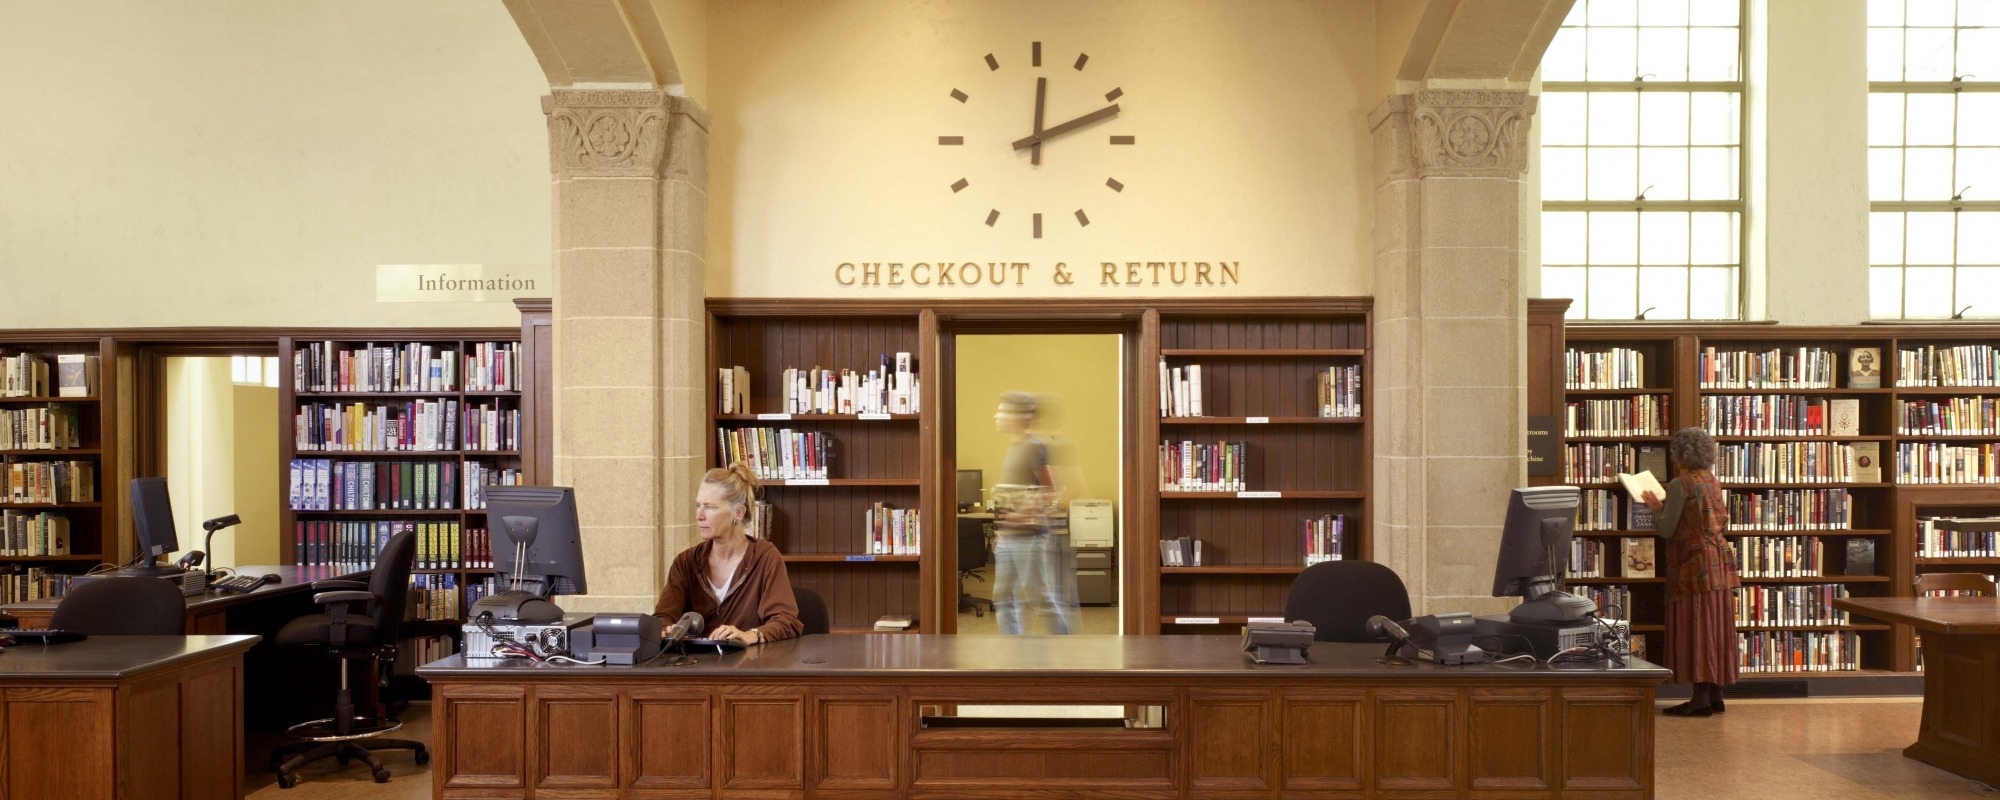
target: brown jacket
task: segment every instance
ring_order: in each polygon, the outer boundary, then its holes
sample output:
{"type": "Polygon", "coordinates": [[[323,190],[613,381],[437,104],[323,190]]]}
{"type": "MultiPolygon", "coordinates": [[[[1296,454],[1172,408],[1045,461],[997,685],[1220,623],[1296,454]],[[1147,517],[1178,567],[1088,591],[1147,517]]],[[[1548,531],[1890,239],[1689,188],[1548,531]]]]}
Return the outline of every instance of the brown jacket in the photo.
{"type": "Polygon", "coordinates": [[[700,614],[706,631],[726,623],[746,631],[758,628],[764,641],[774,641],[799,636],[803,627],[798,618],[798,607],[781,554],[775,546],[764,540],[751,539],[731,581],[727,596],[719,604],[704,576],[712,542],[704,541],[680,553],[671,564],[667,582],[660,595],[654,612],[664,626],[672,626],[687,610],[700,614]]]}

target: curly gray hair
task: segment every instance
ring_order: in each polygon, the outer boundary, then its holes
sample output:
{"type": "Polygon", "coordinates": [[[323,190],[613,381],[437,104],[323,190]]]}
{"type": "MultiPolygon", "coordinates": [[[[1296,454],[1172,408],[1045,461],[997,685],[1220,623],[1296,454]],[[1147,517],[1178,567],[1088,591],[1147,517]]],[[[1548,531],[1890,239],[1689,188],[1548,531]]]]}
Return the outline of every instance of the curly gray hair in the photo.
{"type": "Polygon", "coordinates": [[[1683,469],[1707,469],[1712,467],[1718,456],[1718,445],[1709,433],[1698,427],[1690,427],[1679,430],[1674,434],[1669,447],[1669,454],[1683,469]]]}

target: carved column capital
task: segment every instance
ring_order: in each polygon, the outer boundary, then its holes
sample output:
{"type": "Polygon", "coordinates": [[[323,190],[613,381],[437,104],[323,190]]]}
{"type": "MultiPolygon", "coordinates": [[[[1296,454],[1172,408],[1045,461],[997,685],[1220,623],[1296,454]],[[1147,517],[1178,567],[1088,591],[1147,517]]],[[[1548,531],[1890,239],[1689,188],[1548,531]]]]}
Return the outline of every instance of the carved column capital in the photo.
{"type": "Polygon", "coordinates": [[[541,101],[549,124],[552,171],[559,177],[660,177],[669,159],[670,128],[691,124],[706,134],[711,122],[707,111],[688,98],[659,91],[621,90],[555,90],[541,101]]]}
{"type": "Polygon", "coordinates": [[[1421,177],[1519,177],[1526,172],[1529,124],[1537,99],[1525,91],[1491,90],[1467,90],[1451,91],[1421,90],[1403,105],[1413,117],[1416,130],[1416,160],[1421,177]]]}

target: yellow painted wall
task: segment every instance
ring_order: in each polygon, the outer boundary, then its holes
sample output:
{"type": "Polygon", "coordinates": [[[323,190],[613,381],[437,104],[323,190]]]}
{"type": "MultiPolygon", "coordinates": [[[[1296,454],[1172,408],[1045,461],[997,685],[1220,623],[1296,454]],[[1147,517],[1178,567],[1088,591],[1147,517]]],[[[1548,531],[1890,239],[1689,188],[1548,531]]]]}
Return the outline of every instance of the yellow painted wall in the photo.
{"type": "Polygon", "coordinates": [[[279,560],[278,396],[276,388],[239,386],[232,382],[230,358],[167,358],[166,394],[167,460],[166,475],[182,552],[203,548],[202,521],[234,513],[241,517],[243,523],[216,533],[207,565],[233,567],[244,564],[276,564],[279,560]]]}
{"type": "Polygon", "coordinates": [[[4,327],[512,325],[519,319],[511,303],[375,303],[376,264],[546,265],[550,262],[551,214],[546,124],[538,100],[549,88],[518,29],[499,2],[378,0],[203,0],[95,0],[77,3],[0,3],[0,106],[11,110],[0,140],[0,285],[6,288],[4,327]]]}
{"type": "Polygon", "coordinates": [[[1120,336],[1104,335],[1043,335],[961,336],[957,337],[956,456],[959,469],[981,469],[986,489],[998,482],[1001,466],[1012,439],[996,430],[992,419],[1002,392],[1021,391],[1059,399],[1037,426],[1052,443],[1052,459],[1068,447],[1086,485],[1072,496],[1109,499],[1117,509],[1122,485],[1119,460],[1121,368],[1120,336]]]}
{"type": "Polygon", "coordinates": [[[1137,0],[994,2],[987,0],[775,0],[710,4],[708,24],[711,162],[708,294],[712,296],[1165,296],[1370,294],[1371,160],[1365,115],[1376,106],[1373,0],[1137,0]],[[842,262],[877,262],[909,264],[947,262],[1025,262],[1032,266],[1004,286],[841,286],[836,270],[842,262]],[[1047,78],[1046,126],[1099,109],[1112,88],[1122,89],[1119,117],[1046,143],[1039,169],[1009,143],[1031,132],[1036,76],[1047,78]],[[1150,285],[1153,262],[1238,262],[1235,286],[1150,285]],[[1140,261],[1145,284],[1104,286],[1099,265],[1140,261]],[[1072,269],[1073,285],[1052,283],[1058,261],[1072,269]],[[1032,239],[1029,214],[1044,213],[1044,238],[1032,239]],[[1028,65],[1033,41],[1043,42],[1044,69],[1028,65]],[[1134,146],[1111,146],[1110,135],[1136,135],[1134,146]],[[940,135],[965,136],[964,146],[939,146],[940,135]],[[1091,57],[1081,73],[1071,67],[1080,51],[1091,57]],[[1002,213],[994,228],[982,223],[992,208],[1002,213]],[[1081,207],[1092,223],[1083,228],[1073,215],[1081,207]],[[1002,66],[994,72],[982,60],[990,52],[1002,66]],[[962,177],[970,184],[957,194],[948,187],[962,177]],[[954,88],[970,96],[963,104],[948,95],[954,88]]]}
{"type": "Polygon", "coordinates": [[[217,534],[217,538],[229,537],[234,547],[235,560],[225,564],[280,564],[280,542],[281,482],[290,476],[278,468],[280,423],[278,390],[273,387],[236,385],[232,387],[233,463],[235,467],[232,511],[242,518],[242,524],[217,534]]]}

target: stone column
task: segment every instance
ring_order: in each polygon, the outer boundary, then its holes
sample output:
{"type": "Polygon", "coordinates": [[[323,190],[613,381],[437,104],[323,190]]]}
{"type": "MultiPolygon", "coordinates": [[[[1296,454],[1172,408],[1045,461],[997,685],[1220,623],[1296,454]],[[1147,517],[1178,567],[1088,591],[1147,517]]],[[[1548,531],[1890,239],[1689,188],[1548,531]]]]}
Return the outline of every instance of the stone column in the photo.
{"type": "Polygon", "coordinates": [[[1509,489],[1525,484],[1525,272],[1528,268],[1519,235],[1524,215],[1536,211],[1522,191],[1534,97],[1523,91],[1427,91],[1392,96],[1370,115],[1375,165],[1375,402],[1377,421],[1375,556],[1403,576],[1417,609],[1497,611],[1513,604],[1490,596],[1492,569],[1509,489]]]}
{"type": "Polygon", "coordinates": [[[556,481],[576,488],[590,596],[562,602],[567,610],[650,611],[671,559],[692,539],[692,500],[703,457],[704,294],[708,113],[690,100],[658,91],[556,91],[542,101],[549,125],[554,191],[553,415],[556,481]]]}

